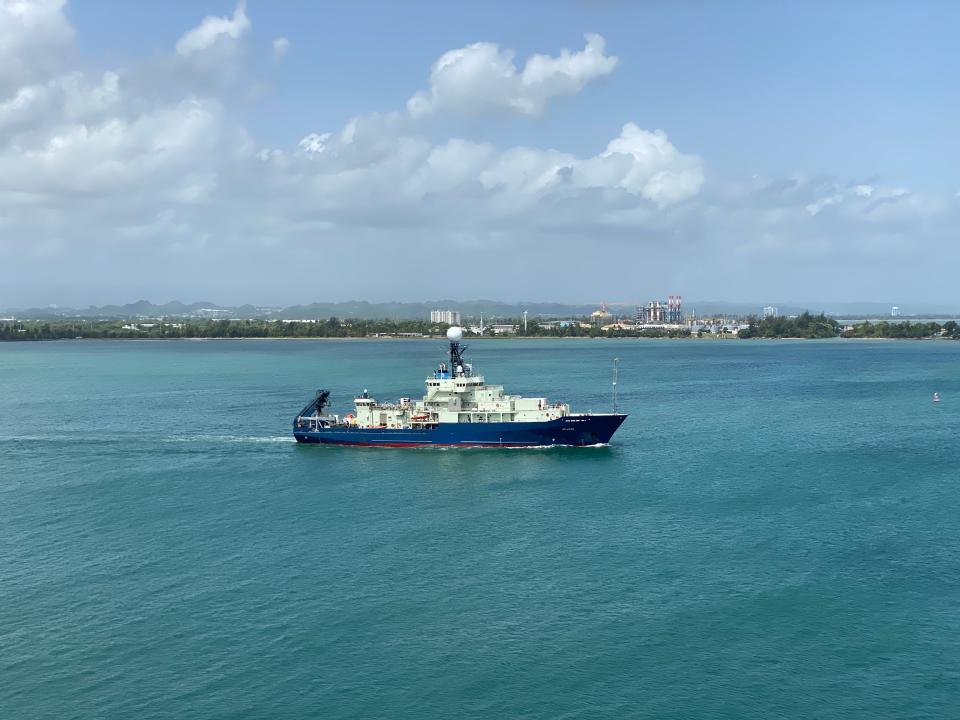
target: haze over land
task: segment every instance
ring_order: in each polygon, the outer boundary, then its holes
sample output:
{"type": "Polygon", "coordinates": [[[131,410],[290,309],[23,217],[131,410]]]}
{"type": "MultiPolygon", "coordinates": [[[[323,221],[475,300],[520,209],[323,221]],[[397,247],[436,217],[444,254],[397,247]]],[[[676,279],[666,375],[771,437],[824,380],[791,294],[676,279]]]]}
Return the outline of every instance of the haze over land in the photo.
{"type": "MultiPolygon", "coordinates": [[[[0,314],[25,319],[82,318],[95,319],[181,317],[224,319],[308,320],[332,318],[349,319],[426,320],[434,308],[460,311],[464,318],[477,319],[482,312],[490,322],[495,318],[520,318],[526,310],[530,317],[580,317],[588,315],[598,308],[596,304],[552,303],[515,303],[482,299],[463,301],[445,299],[436,301],[371,303],[366,301],[319,302],[283,307],[260,306],[247,303],[235,306],[225,306],[210,302],[183,303],[176,301],[158,304],[143,300],[134,303],[79,307],[52,306],[29,308],[9,308],[0,310],[0,314]]],[[[848,317],[887,317],[892,306],[881,303],[843,303],[826,306],[816,303],[787,303],[773,304],[779,315],[795,315],[806,311],[848,317]]],[[[684,311],[688,316],[692,313],[701,318],[709,315],[756,316],[763,314],[761,303],[736,303],[713,301],[688,302],[684,311]]],[[[915,305],[900,308],[902,316],[949,317],[960,315],[960,305],[915,305]]],[[[610,313],[633,317],[637,304],[627,303],[609,304],[610,313]]]]}
{"type": "Polygon", "coordinates": [[[811,309],[839,312],[860,299],[938,313],[954,306],[960,218],[957,74],[954,32],[960,13],[956,4],[823,4],[586,3],[453,6],[446,4],[128,3],[0,0],[0,308],[103,305],[141,298],[214,298],[219,304],[301,305],[324,299],[421,302],[425,297],[483,298],[593,304],[601,300],[639,302],[676,293],[757,307],[786,298],[809,298],[811,309]]]}

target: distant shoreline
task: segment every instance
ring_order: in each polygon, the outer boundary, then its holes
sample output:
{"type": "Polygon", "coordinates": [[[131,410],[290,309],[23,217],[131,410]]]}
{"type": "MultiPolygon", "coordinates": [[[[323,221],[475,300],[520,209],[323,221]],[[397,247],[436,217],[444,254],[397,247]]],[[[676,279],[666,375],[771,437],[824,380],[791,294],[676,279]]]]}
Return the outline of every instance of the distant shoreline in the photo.
{"type": "MultiPolygon", "coordinates": [[[[0,343],[20,344],[25,343],[74,342],[169,342],[173,341],[188,342],[251,341],[338,341],[361,342],[386,341],[411,342],[424,341],[447,341],[444,336],[410,338],[408,337],[226,337],[191,338],[169,337],[119,337],[109,338],[87,337],[39,339],[29,338],[21,339],[1,339],[0,343]]],[[[494,342],[514,340],[527,341],[550,340],[566,340],[575,341],[598,340],[610,341],[663,340],[739,340],[736,336],[703,338],[691,337],[639,337],[622,336],[618,337],[562,336],[507,336],[498,338],[465,337],[463,342],[486,341],[494,342]]]]}
{"type": "MultiPolygon", "coordinates": [[[[73,338],[25,339],[1,339],[0,344],[11,344],[85,342],[240,342],[256,341],[363,342],[386,341],[411,342],[424,341],[446,341],[445,336],[405,337],[195,337],[190,338],[174,337],[125,337],[103,338],[82,336],[73,338]]],[[[679,337],[617,336],[613,337],[567,336],[513,336],[464,338],[464,342],[517,340],[524,341],[559,340],[581,341],[590,340],[619,341],[657,341],[672,340],[695,341],[755,341],[759,340],[774,341],[782,340],[795,341],[885,341],[944,341],[952,338],[923,337],[919,338],[854,337],[848,338],[838,336],[829,338],[779,337],[762,337],[740,338],[734,335],[697,337],[692,335],[679,337]]]]}
{"type": "MultiPolygon", "coordinates": [[[[52,322],[9,320],[0,323],[0,341],[35,341],[85,339],[122,340],[312,339],[337,340],[444,340],[448,325],[424,321],[363,320],[345,321],[329,318],[310,322],[293,321],[273,322],[254,320],[185,320],[178,322],[159,320],[152,322],[127,320],[52,322]]],[[[487,326],[488,333],[478,336],[471,332],[464,339],[485,341],[588,338],[599,339],[651,339],[674,338],[706,340],[754,339],[901,339],[944,338],[960,340],[960,325],[956,321],[912,323],[864,323],[844,326],[833,318],[804,313],[794,317],[766,316],[762,318],[751,317],[746,325],[742,318],[734,323],[722,323],[715,319],[689,324],[634,325],[576,322],[568,325],[534,321],[529,328],[526,321],[487,326]]]]}

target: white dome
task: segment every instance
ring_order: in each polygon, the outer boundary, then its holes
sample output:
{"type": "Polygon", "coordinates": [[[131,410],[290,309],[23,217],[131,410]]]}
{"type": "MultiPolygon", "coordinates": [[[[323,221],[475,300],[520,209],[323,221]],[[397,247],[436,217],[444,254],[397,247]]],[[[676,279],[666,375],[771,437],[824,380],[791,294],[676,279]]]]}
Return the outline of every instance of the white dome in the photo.
{"type": "Polygon", "coordinates": [[[448,340],[455,342],[462,340],[463,336],[463,331],[461,327],[457,326],[451,326],[446,333],[448,340]]]}

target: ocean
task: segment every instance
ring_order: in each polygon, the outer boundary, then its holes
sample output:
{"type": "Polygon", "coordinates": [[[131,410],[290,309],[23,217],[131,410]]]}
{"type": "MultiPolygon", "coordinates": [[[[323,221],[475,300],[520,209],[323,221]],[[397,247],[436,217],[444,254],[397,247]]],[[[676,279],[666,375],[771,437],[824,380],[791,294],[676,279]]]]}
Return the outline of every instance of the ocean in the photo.
{"type": "Polygon", "coordinates": [[[296,445],[289,434],[292,418],[320,386],[332,389],[333,410],[346,411],[357,391],[385,400],[422,395],[424,377],[445,355],[442,341],[79,341],[0,344],[0,718],[758,718],[955,718],[960,706],[960,343],[932,341],[737,341],[635,340],[475,341],[466,352],[480,373],[513,392],[568,401],[578,410],[610,409],[612,358],[620,358],[619,406],[631,415],[608,447],[517,450],[341,448],[296,445]]]}

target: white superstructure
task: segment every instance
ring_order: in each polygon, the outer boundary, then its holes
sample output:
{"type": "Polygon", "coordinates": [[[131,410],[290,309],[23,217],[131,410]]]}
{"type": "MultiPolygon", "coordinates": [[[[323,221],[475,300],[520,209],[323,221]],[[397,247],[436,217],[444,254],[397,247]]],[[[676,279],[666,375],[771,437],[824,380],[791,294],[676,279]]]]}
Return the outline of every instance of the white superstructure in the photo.
{"type": "Polygon", "coordinates": [[[503,386],[486,384],[482,375],[475,375],[471,365],[462,361],[459,344],[462,334],[460,327],[451,327],[447,334],[451,342],[451,363],[442,363],[426,380],[426,393],[420,401],[411,401],[405,398],[395,403],[381,403],[367,396],[366,391],[355,400],[355,416],[344,420],[361,428],[412,428],[449,423],[544,422],[570,415],[569,405],[562,403],[548,403],[547,398],[526,398],[505,393],[503,386]]]}

